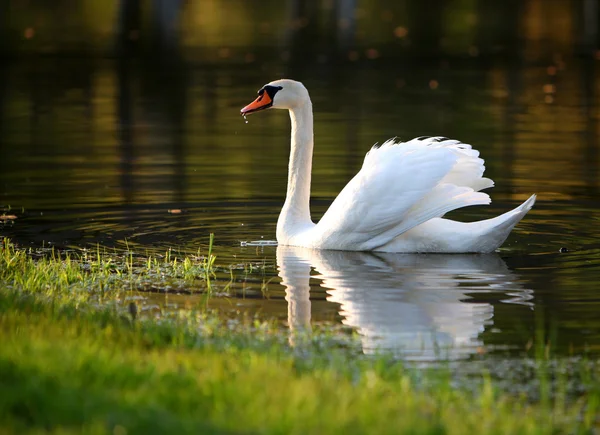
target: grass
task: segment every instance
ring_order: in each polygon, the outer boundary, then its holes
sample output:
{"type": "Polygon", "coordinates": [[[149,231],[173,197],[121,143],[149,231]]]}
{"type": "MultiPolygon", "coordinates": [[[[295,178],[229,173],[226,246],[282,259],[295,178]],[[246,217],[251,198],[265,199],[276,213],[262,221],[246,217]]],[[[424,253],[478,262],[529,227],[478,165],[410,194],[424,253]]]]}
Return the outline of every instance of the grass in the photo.
{"type": "Polygon", "coordinates": [[[101,302],[119,297],[132,290],[145,290],[160,287],[195,289],[199,291],[210,290],[210,280],[214,273],[215,257],[212,253],[213,235],[211,234],[207,255],[188,256],[182,259],[172,255],[171,251],[167,251],[163,256],[139,256],[128,250],[123,253],[109,253],[99,247],[95,251],[85,250],[75,252],[48,250],[37,252],[31,250],[17,249],[8,239],[4,239],[0,245],[0,280],[6,287],[58,298],[65,298],[70,301],[88,302],[92,299],[101,302]]]}
{"type": "Polygon", "coordinates": [[[105,433],[109,434],[198,433],[345,433],[518,434],[595,433],[600,405],[600,390],[591,388],[586,395],[570,402],[555,396],[535,403],[503,393],[483,374],[479,386],[468,390],[455,387],[443,370],[416,371],[383,356],[369,359],[360,356],[349,346],[336,346],[333,337],[303,336],[291,346],[284,332],[252,321],[234,327],[200,312],[192,311],[167,321],[135,320],[114,305],[99,306],[91,295],[114,292],[129,275],[124,262],[106,258],[93,268],[97,258],[86,260],[83,255],[36,258],[5,241],[0,249],[0,387],[0,433],[105,433]]]}

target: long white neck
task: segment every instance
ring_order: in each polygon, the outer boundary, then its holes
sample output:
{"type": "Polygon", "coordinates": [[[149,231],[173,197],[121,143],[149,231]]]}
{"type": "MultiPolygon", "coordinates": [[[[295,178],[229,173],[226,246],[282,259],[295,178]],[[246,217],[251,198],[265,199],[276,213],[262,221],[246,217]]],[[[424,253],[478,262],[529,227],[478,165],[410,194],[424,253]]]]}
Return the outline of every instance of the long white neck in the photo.
{"type": "Polygon", "coordinates": [[[312,224],[309,207],[312,163],[312,158],[314,141],[313,136],[313,120],[312,105],[308,97],[302,104],[289,110],[291,121],[291,147],[288,174],[288,180],[286,200],[279,217],[277,227],[277,239],[281,243],[288,239],[296,232],[312,224]]]}

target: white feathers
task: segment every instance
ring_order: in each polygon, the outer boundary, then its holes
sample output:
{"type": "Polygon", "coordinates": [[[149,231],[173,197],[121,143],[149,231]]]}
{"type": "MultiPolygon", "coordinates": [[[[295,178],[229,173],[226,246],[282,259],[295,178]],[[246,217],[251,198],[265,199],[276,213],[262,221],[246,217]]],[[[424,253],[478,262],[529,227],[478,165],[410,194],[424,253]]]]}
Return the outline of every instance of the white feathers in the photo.
{"type": "Polygon", "coordinates": [[[417,138],[405,143],[398,143],[393,139],[387,141],[381,146],[416,146],[425,147],[433,149],[439,148],[443,148],[453,153],[457,159],[456,164],[446,176],[443,181],[447,183],[454,184],[460,186],[471,187],[474,191],[479,191],[493,186],[494,182],[490,179],[482,177],[485,170],[484,160],[479,157],[479,151],[472,149],[472,145],[461,143],[460,141],[439,137],[426,137],[422,138],[417,138]]]}
{"type": "Polygon", "coordinates": [[[367,153],[361,169],[336,198],[317,225],[311,222],[309,204],[313,143],[313,116],[311,102],[305,87],[300,83],[292,80],[282,79],[269,84],[279,88],[272,107],[289,110],[292,129],[287,195],[277,223],[277,241],[281,245],[340,250],[375,250],[391,252],[488,252],[500,247],[514,226],[533,206],[535,195],[518,208],[493,219],[470,223],[463,223],[441,218],[447,213],[465,206],[490,204],[490,196],[479,191],[494,186],[493,180],[483,177],[485,169],[484,162],[470,145],[440,137],[418,138],[402,143],[393,139],[373,148],[367,153]]]}
{"type": "Polygon", "coordinates": [[[468,145],[456,141],[437,138],[418,138],[402,144],[390,139],[378,147],[373,147],[367,154],[360,172],[352,179],[335,200],[316,227],[318,237],[314,244],[333,249],[377,250],[409,230],[431,219],[442,216],[452,210],[471,205],[484,205],[490,203],[489,195],[477,191],[493,185],[493,181],[482,177],[485,168],[483,160],[478,157],[479,153],[468,145]]]}

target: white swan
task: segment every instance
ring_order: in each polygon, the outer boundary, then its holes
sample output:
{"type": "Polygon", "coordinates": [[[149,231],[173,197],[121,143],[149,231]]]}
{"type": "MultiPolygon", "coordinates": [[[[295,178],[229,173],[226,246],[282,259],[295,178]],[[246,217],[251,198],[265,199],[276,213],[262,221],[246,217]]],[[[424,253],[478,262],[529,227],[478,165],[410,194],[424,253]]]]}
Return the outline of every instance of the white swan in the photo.
{"type": "Polygon", "coordinates": [[[478,191],[493,186],[493,181],[483,177],[484,162],[470,145],[439,137],[414,139],[404,143],[389,140],[379,147],[375,146],[367,153],[361,170],[344,188],[318,223],[314,224],[311,219],[309,206],[313,145],[313,111],[308,92],[302,83],[286,79],[272,81],[258,91],[258,98],[240,111],[244,115],[270,108],[288,109],[291,117],[291,147],[286,201],[279,216],[276,233],[278,244],[323,249],[362,251],[463,253],[493,251],[505,241],[512,229],[533,206],[536,196],[532,196],[517,208],[495,218],[471,223],[464,223],[441,218],[445,214],[462,206],[489,204],[491,200],[487,194],[478,191]]]}

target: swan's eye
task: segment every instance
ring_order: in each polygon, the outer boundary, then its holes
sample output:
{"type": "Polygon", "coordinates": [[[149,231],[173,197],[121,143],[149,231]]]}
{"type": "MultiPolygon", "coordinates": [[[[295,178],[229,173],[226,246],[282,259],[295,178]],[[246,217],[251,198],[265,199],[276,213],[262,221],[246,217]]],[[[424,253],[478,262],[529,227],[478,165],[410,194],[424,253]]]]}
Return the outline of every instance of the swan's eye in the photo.
{"type": "Polygon", "coordinates": [[[262,95],[262,93],[266,92],[271,99],[273,99],[275,95],[279,90],[283,89],[283,87],[279,86],[265,85],[261,90],[260,95],[262,95]]]}

